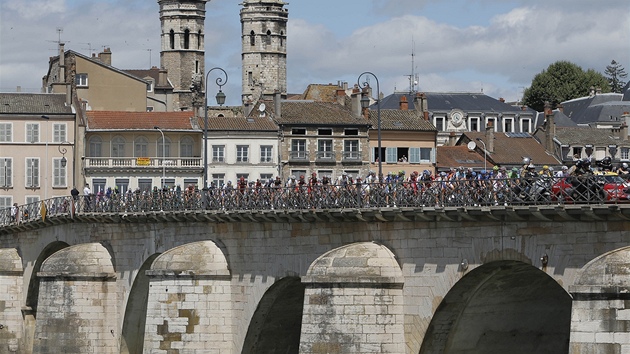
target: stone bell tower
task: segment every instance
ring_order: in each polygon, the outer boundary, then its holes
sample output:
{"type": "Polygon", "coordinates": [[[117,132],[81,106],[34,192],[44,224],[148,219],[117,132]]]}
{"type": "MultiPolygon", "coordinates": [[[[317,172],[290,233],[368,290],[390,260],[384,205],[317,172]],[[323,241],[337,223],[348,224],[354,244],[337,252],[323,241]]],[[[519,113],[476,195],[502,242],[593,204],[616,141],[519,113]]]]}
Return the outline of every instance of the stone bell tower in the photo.
{"type": "Polygon", "coordinates": [[[242,27],[242,93],[243,105],[248,106],[259,99],[272,100],[275,92],[279,92],[285,99],[287,91],[286,47],[288,14],[288,10],[283,7],[288,4],[281,0],[246,0],[241,4],[243,7],[240,12],[242,27]]]}
{"type": "Polygon", "coordinates": [[[202,85],[204,69],[204,37],[205,7],[207,0],[157,0],[160,7],[161,35],[161,45],[160,60],[161,68],[166,69],[168,73],[168,78],[174,87],[174,92],[173,104],[174,110],[191,110],[195,107],[203,106],[203,90],[202,85]]]}

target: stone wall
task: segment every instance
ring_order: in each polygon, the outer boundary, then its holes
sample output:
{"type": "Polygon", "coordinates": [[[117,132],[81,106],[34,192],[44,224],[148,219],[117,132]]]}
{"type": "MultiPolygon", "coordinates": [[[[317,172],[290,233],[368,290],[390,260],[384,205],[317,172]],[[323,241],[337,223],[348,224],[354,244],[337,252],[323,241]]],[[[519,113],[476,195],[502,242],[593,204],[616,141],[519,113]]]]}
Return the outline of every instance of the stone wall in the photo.
{"type": "Polygon", "coordinates": [[[23,322],[21,310],[22,280],[23,273],[22,260],[18,253],[17,249],[0,249],[0,353],[16,353],[20,348],[24,348],[23,335],[23,322]]]}

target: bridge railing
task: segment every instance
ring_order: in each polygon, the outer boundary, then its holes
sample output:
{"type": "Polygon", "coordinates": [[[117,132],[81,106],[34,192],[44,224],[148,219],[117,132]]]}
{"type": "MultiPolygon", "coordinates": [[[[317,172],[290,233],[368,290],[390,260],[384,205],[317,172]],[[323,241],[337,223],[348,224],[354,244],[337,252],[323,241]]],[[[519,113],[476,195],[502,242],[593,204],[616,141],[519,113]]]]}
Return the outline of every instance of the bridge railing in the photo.
{"type": "Polygon", "coordinates": [[[71,196],[54,198],[0,210],[0,226],[45,218],[57,215],[71,215],[94,213],[137,213],[163,211],[210,210],[234,211],[232,210],[327,209],[401,207],[466,207],[563,204],[596,204],[628,202],[630,187],[623,179],[606,176],[584,176],[562,178],[548,177],[505,179],[467,180],[397,181],[370,184],[362,183],[335,185],[297,185],[289,187],[272,185],[255,187],[216,188],[200,191],[175,191],[157,190],[150,192],[129,192],[124,194],[71,196]]]}

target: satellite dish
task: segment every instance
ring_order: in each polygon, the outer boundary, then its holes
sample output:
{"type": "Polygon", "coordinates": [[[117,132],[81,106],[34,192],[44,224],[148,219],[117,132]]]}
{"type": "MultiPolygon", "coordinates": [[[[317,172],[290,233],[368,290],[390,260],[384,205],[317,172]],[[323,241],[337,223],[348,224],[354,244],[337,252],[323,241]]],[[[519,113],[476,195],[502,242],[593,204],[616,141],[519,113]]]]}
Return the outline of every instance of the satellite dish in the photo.
{"type": "Polygon", "coordinates": [[[264,112],[266,108],[266,107],[265,103],[261,103],[259,106],[259,110],[260,112],[264,112]]]}
{"type": "Polygon", "coordinates": [[[476,147],[476,143],[474,141],[470,141],[467,145],[468,149],[470,150],[474,150],[476,147]]]}

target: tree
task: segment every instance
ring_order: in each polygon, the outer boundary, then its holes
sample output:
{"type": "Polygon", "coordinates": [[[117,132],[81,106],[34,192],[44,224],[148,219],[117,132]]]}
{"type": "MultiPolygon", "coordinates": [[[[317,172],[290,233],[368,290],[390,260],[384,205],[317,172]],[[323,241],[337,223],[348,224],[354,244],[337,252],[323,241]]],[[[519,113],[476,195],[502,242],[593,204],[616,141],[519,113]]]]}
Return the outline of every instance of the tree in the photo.
{"type": "Polygon", "coordinates": [[[600,73],[591,69],[585,71],[579,66],[568,61],[557,61],[535,76],[529,88],[525,89],[523,99],[524,104],[538,111],[543,111],[545,102],[548,101],[554,107],[561,102],[588,95],[592,88],[598,88],[605,92],[609,92],[608,80],[600,73]]]}
{"type": "Polygon", "coordinates": [[[610,65],[606,66],[605,72],[609,85],[611,92],[622,93],[622,90],[627,83],[621,79],[626,79],[627,75],[624,68],[614,60],[612,60],[610,65]]]}

